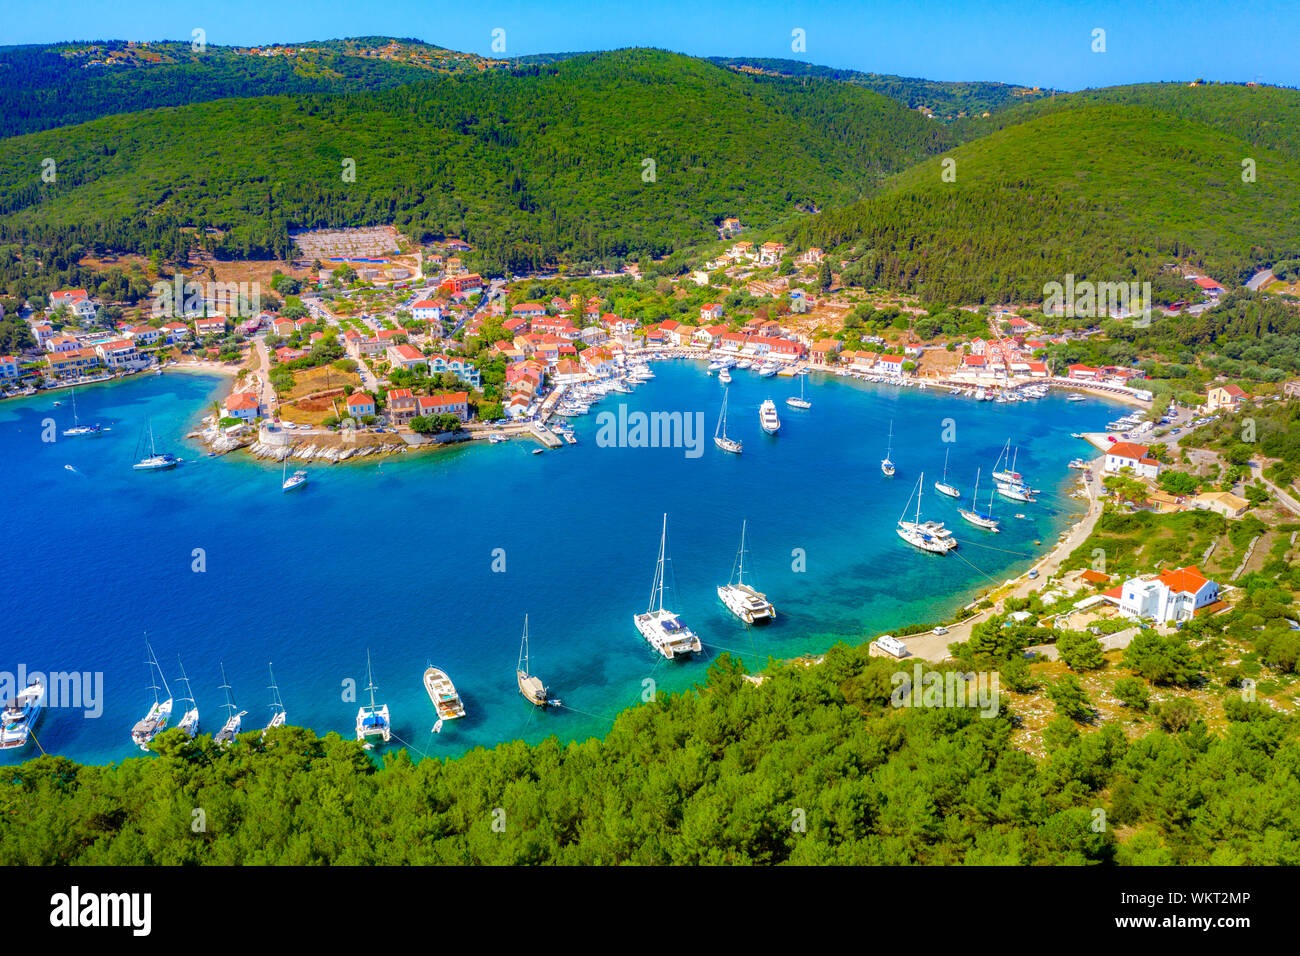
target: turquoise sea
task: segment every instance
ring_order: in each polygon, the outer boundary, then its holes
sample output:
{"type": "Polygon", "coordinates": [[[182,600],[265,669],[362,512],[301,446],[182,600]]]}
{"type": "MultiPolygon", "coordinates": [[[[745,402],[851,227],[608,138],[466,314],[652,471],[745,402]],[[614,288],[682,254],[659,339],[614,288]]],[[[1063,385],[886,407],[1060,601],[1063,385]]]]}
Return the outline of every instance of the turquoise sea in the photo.
{"type": "Polygon", "coordinates": [[[676,691],[703,679],[709,658],[727,649],[753,667],[950,613],[982,587],[1026,569],[1078,512],[1067,462],[1089,449],[1069,433],[1100,428],[1114,416],[1114,404],[1101,399],[1069,404],[1063,396],[1006,405],[812,375],[806,385],[811,411],[784,406],[799,381],[734,372],[727,432],[745,442],[743,456],[724,455],[711,444],[723,386],[699,362],[656,363],[656,378],[629,395],[608,397],[576,425],[580,444],[533,456],[533,442],[485,443],[339,465],[309,466],[310,484],[291,495],[280,492],[280,467],[239,454],[213,459],[182,437],[229,387],[216,376],[176,373],[84,388],[77,395],[80,418],[112,426],[103,437],[41,441],[44,419],[72,424],[67,392],[0,402],[0,477],[9,507],[0,546],[0,601],[5,623],[0,670],[103,672],[103,715],[56,708],[43,713],[36,734],[45,750],[90,763],[138,755],[128,733],[150,704],[144,644],[146,631],[175,694],[178,653],[190,675],[207,733],[225,719],[218,664],[223,661],[248,730],[269,717],[268,662],[272,662],[291,723],[352,736],[357,704],[344,699],[347,681],[364,688],[367,647],[372,653],[379,700],[389,703],[396,734],[416,752],[447,755],[509,739],[578,739],[603,733],[618,710],[640,703],[645,678],[676,691]],[[950,448],[949,479],[969,496],[977,465],[988,471],[1008,437],[1019,447],[1018,467],[1043,494],[1035,505],[994,500],[1004,533],[992,536],[961,521],[954,502],[931,491],[950,448]],[[707,643],[703,660],[664,663],[639,637],[630,618],[648,604],[663,512],[668,512],[673,606],[707,643]],[[598,447],[596,414],[622,404],[634,411],[702,412],[705,453],[692,459],[680,448],[598,447]],[[748,520],[749,571],[779,610],[775,624],[748,629],[723,609],[714,589],[730,575],[743,518],[748,520]],[[940,557],[913,550],[893,530],[922,469],[927,475],[922,516],[946,521],[963,544],[955,554],[940,557]],[[463,696],[469,716],[432,735],[433,712],[420,678],[429,661],[449,672],[463,696]],[[525,611],[529,614],[534,670],[566,706],[539,713],[517,695],[514,674],[525,611]],[[134,473],[135,447],[148,421],[163,448],[188,459],[172,472],[134,473]],[[784,423],[778,437],[760,432],[757,408],[771,396],[784,423]],[[891,420],[898,474],[887,480],[878,470],[891,420]],[[207,570],[193,571],[195,549],[202,549],[207,570]]]}

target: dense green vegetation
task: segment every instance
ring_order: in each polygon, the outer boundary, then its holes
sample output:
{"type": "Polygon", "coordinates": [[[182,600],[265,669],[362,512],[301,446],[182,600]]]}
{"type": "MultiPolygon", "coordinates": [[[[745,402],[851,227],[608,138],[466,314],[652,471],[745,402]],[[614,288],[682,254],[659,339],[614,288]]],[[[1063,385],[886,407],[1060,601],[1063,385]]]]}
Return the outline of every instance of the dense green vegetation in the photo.
{"type": "Polygon", "coordinates": [[[389,92],[229,100],[106,118],[76,127],[9,139],[0,162],[0,210],[10,227],[39,242],[56,233],[88,242],[101,235],[135,248],[169,226],[213,227],[226,233],[214,251],[231,255],[284,255],[289,249],[288,228],[395,222],[421,239],[450,233],[468,239],[496,267],[529,268],[559,257],[661,252],[714,235],[715,222],[730,214],[749,221],[774,221],[804,208],[851,200],[924,155],[951,145],[944,128],[883,97],[852,85],[749,78],[699,60],[651,51],[626,51],[468,78],[444,77],[389,92]],[[57,183],[39,179],[44,156],[58,162],[57,183]],[[346,180],[348,160],[355,161],[355,181],[346,180]]]}
{"type": "MultiPolygon", "coordinates": [[[[1292,256],[1300,243],[1300,161],[1210,126],[1143,106],[1087,104],[1070,110],[1055,110],[966,144],[894,177],[881,193],[850,207],[830,210],[800,223],[793,233],[798,243],[845,250],[850,261],[844,272],[847,282],[920,292],[927,299],[946,302],[1041,301],[1045,283],[1072,274],[1079,280],[1118,282],[1156,279],[1164,263],[1188,259],[1230,284],[1246,279],[1258,264],[1292,256]],[[1256,160],[1257,181],[1242,182],[1242,157],[1256,160]],[[953,182],[942,179],[946,159],[955,161],[953,182]]],[[[1280,91],[1299,100],[1300,92],[1280,91]]]]}
{"type": "Polygon", "coordinates": [[[1113,724],[1089,734],[1058,730],[1047,757],[1040,762],[1009,744],[1016,720],[1008,696],[994,718],[972,708],[891,707],[898,663],[840,646],[821,665],[773,667],[761,687],[742,681],[740,668],[724,657],[711,666],[707,687],[624,712],[604,740],[504,744],[447,761],[392,758],[378,771],[357,744],[292,728],[246,735],[228,752],[170,730],[154,744],[160,755],[95,768],[47,756],[8,772],[0,789],[0,863],[12,864],[283,864],[514,863],[772,864],[1293,863],[1300,862],[1300,748],[1293,719],[1251,706],[1223,733],[1208,733],[1202,721],[1189,721],[1180,733],[1155,729],[1133,743],[1113,724]],[[1100,806],[1109,824],[1099,833],[1092,825],[1100,806]]]}

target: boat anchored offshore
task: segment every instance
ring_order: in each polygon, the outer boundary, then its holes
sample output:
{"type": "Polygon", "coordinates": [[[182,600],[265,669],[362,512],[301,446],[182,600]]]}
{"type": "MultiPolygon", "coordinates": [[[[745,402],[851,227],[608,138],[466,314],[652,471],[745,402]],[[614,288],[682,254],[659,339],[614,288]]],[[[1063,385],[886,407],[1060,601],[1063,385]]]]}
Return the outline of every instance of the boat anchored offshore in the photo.
{"type": "Polygon", "coordinates": [[[731,579],[728,584],[717,588],[718,596],[729,610],[747,624],[772,620],[775,616],[775,610],[764,594],[744,582],[744,569],[745,539],[747,522],[742,522],[742,535],[731,579]]]}
{"type": "Polygon", "coordinates": [[[800,395],[797,397],[791,396],[786,399],[787,406],[799,409],[811,409],[811,403],[804,398],[804,382],[807,376],[800,376],[800,395]]]}
{"type": "Polygon", "coordinates": [[[773,436],[779,432],[781,425],[776,409],[775,405],[771,399],[767,399],[760,405],[760,423],[763,431],[773,436]]]}
{"type": "Polygon", "coordinates": [[[233,742],[240,732],[242,724],[242,717],[246,715],[247,711],[237,711],[233,697],[232,688],[229,684],[224,671],[223,662],[220,666],[223,683],[221,687],[226,693],[226,707],[228,716],[221,730],[213,738],[215,744],[226,746],[233,742]]]}
{"type": "Polygon", "coordinates": [[[268,670],[271,682],[268,689],[272,691],[272,700],[270,705],[272,716],[263,733],[273,728],[285,726],[287,718],[287,713],[274,677],[272,665],[268,662],[268,670]]]}
{"type": "Polygon", "coordinates": [[[39,677],[34,677],[23,690],[18,692],[12,701],[6,703],[0,713],[0,749],[19,749],[27,744],[43,707],[46,689],[43,680],[39,677]]]}
{"type": "Polygon", "coordinates": [[[728,438],[725,431],[727,406],[728,402],[729,391],[724,391],[724,399],[714,438],[715,444],[719,449],[729,453],[738,454],[742,453],[743,445],[739,440],[728,438]]]}
{"type": "Polygon", "coordinates": [[[180,681],[184,683],[187,696],[179,698],[182,703],[188,701],[191,706],[185,709],[182,717],[177,726],[191,738],[197,734],[199,727],[199,711],[195,700],[192,695],[192,686],[183,668],[183,664],[178,655],[178,666],[180,673],[180,681]]]}
{"type": "Polygon", "coordinates": [[[164,470],[176,467],[180,460],[172,454],[168,453],[159,454],[156,450],[154,438],[150,421],[147,427],[148,429],[150,454],[132,466],[134,470],[164,470]]]}
{"type": "Polygon", "coordinates": [[[665,566],[668,561],[666,543],[666,524],[667,516],[665,512],[658,559],[648,609],[643,614],[634,614],[634,625],[648,643],[666,659],[672,659],[680,655],[701,652],[702,645],[697,635],[681,622],[676,614],[663,606],[663,592],[665,588],[665,566]]]}
{"type": "Polygon", "coordinates": [[[367,654],[367,666],[368,684],[366,689],[370,694],[370,704],[361,706],[358,711],[356,722],[356,730],[357,740],[365,743],[367,748],[372,746],[366,739],[378,735],[385,742],[389,742],[391,735],[391,727],[388,705],[376,705],[375,694],[376,687],[373,683],[373,676],[370,653],[368,649],[367,654]]]}
{"type": "Polygon", "coordinates": [[[970,523],[997,533],[1000,529],[998,520],[992,516],[993,491],[990,489],[988,509],[985,513],[977,510],[977,497],[980,472],[977,468],[977,476],[970,509],[958,509],[961,516],[970,523]]]}
{"type": "Polygon", "coordinates": [[[308,478],[307,472],[303,470],[298,470],[291,476],[286,477],[288,456],[286,455],[282,472],[282,492],[288,492],[296,489],[307,483],[308,478]]]}
{"type": "Polygon", "coordinates": [[[80,425],[76,409],[75,390],[75,386],[71,390],[71,395],[74,423],[74,427],[64,430],[61,434],[65,437],[76,437],[97,436],[101,434],[103,430],[99,424],[89,425],[84,426],[80,425]]]}
{"type": "Polygon", "coordinates": [[[522,696],[529,702],[540,707],[546,707],[549,701],[547,688],[539,678],[530,674],[529,659],[528,619],[526,614],[516,675],[518,688],[522,696]]]}
{"type": "Polygon", "coordinates": [[[945,451],[945,462],[943,476],[942,480],[934,483],[935,490],[941,494],[955,499],[961,497],[959,490],[952,485],[946,482],[946,475],[948,463],[949,451],[945,451]]]}
{"type": "Polygon", "coordinates": [[[151,647],[146,640],[146,646],[149,656],[150,686],[155,692],[155,699],[146,716],[135,724],[131,732],[132,741],[143,750],[147,751],[153,738],[165,728],[172,712],[173,699],[151,647]],[[166,700],[160,699],[159,690],[166,691],[166,700]],[[162,682],[162,689],[154,682],[155,678],[162,682]]]}
{"type": "MultiPolygon", "coordinates": [[[[917,548],[932,553],[945,554],[957,547],[957,543],[949,530],[945,529],[942,522],[928,521],[922,522],[920,518],[920,501],[923,489],[923,472],[912,495],[916,498],[916,510],[914,519],[910,521],[905,520],[907,512],[906,506],[897,526],[897,533],[903,540],[917,548]]],[[[911,504],[911,495],[907,505],[911,504]]]]}
{"type": "Polygon", "coordinates": [[[425,688],[435,708],[439,726],[443,720],[465,717],[466,713],[463,703],[453,683],[446,673],[430,664],[424,673],[423,679],[425,688]]]}
{"type": "Polygon", "coordinates": [[[895,475],[895,466],[891,458],[892,448],[892,421],[891,419],[886,456],[882,459],[880,464],[883,475],[889,477],[895,475]]]}

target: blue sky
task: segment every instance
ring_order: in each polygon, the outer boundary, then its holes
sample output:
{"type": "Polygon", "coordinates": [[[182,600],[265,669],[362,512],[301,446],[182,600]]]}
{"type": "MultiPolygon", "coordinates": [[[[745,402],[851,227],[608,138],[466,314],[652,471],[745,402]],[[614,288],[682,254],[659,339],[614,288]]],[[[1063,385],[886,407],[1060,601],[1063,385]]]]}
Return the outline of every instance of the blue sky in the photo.
{"type": "Polygon", "coordinates": [[[0,44],[106,39],[188,39],[196,26],[204,29],[211,44],[246,45],[366,35],[413,37],[455,49],[490,54],[493,29],[505,29],[506,55],[651,46],[692,54],[787,57],[832,66],[945,80],[992,80],[1067,89],[1198,77],[1299,86],[1300,3],[1295,0],[1074,2],[1070,0],[988,0],[984,2],[926,2],[922,0],[823,0],[816,2],[629,0],[607,4],[585,0],[440,2],[332,0],[241,0],[177,4],[172,0],[124,0],[120,1],[48,0],[22,5],[22,14],[7,0],[8,13],[0,19],[0,44]],[[1096,29],[1105,30],[1105,52],[1092,51],[1096,29]],[[792,51],[792,32],[804,31],[805,50],[792,51]]]}

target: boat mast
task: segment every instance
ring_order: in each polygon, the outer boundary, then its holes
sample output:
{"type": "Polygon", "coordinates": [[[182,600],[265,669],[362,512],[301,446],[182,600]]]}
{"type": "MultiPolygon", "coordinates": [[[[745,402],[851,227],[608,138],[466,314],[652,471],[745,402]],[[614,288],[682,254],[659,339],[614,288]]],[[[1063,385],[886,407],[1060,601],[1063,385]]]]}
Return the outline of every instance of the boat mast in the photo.
{"type": "Polygon", "coordinates": [[[887,446],[886,460],[889,460],[892,452],[892,420],[890,421],[889,434],[887,446]]]}
{"type": "Polygon", "coordinates": [[[520,660],[517,666],[517,671],[527,674],[528,670],[529,651],[528,644],[528,616],[526,613],[525,618],[522,641],[521,642],[520,660]]]}
{"type": "Polygon", "coordinates": [[[921,497],[923,490],[924,473],[922,472],[917,488],[917,497],[916,518],[915,520],[918,527],[920,523],[920,509],[921,497]]]}
{"type": "Polygon", "coordinates": [[[948,464],[950,449],[946,449],[945,454],[945,464],[943,474],[942,483],[947,485],[946,479],[946,475],[948,464]]]}
{"type": "Polygon", "coordinates": [[[229,712],[228,719],[233,718],[235,707],[233,700],[232,690],[224,671],[224,664],[222,661],[219,665],[221,671],[223,683],[220,687],[226,691],[227,702],[226,706],[229,712]]]}
{"type": "Polygon", "coordinates": [[[666,522],[667,516],[664,512],[663,519],[663,528],[661,536],[661,542],[648,612],[662,611],[662,599],[666,538],[666,522]],[[659,605],[656,607],[656,600],[659,605]]]}
{"type": "Polygon", "coordinates": [[[273,692],[273,700],[271,705],[273,714],[284,709],[283,705],[273,672],[272,664],[268,661],[268,670],[270,675],[271,683],[269,687],[273,692]]]}
{"type": "Polygon", "coordinates": [[[178,665],[181,675],[180,680],[184,682],[189,696],[179,698],[183,701],[189,701],[192,705],[196,705],[196,702],[192,695],[192,686],[184,670],[182,662],[178,654],[178,665]]]}
{"type": "Polygon", "coordinates": [[[724,401],[722,407],[718,424],[715,430],[715,439],[720,434],[725,440],[725,425],[728,395],[729,389],[724,391],[724,401]]]}
{"type": "Polygon", "coordinates": [[[980,470],[977,466],[977,477],[972,495],[972,511],[977,512],[978,505],[977,504],[978,484],[980,476],[980,470]]]}
{"type": "Polygon", "coordinates": [[[373,676],[371,662],[370,650],[368,648],[367,653],[368,684],[367,689],[370,692],[371,702],[370,708],[372,712],[376,709],[374,694],[376,688],[373,682],[373,676]]]}

